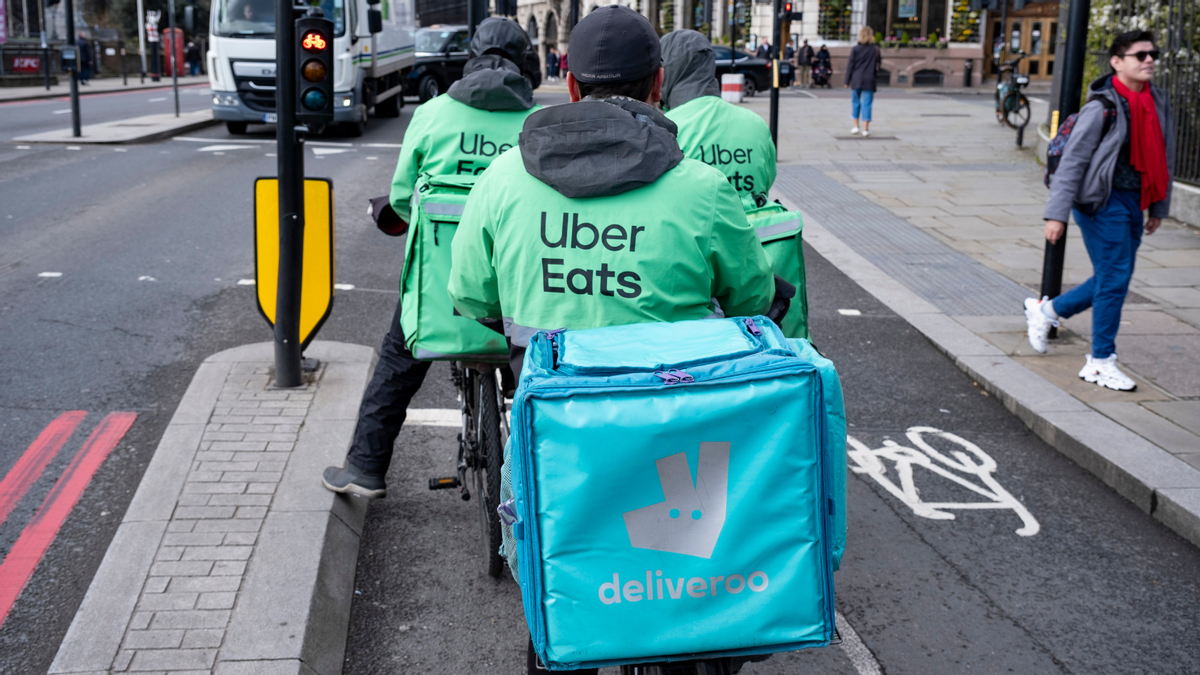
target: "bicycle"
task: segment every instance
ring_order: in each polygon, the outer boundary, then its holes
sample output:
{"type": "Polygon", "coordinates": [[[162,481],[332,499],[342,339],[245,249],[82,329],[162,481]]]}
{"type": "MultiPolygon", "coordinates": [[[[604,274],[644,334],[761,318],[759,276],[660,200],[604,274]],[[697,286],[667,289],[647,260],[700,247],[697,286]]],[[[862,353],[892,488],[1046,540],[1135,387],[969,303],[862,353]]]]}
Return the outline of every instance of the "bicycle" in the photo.
{"type": "Polygon", "coordinates": [[[451,361],[451,376],[462,404],[462,428],[457,437],[458,447],[455,477],[429,478],[429,489],[437,490],[458,488],[464,501],[471,501],[472,493],[468,485],[468,474],[480,507],[480,528],[487,572],[492,578],[499,579],[506,563],[499,553],[502,541],[499,516],[501,472],[504,448],[509,432],[507,406],[502,388],[497,382],[502,367],[494,364],[451,361]]]}
{"type": "Polygon", "coordinates": [[[1028,86],[1030,80],[1028,76],[1017,72],[1017,65],[1028,55],[1023,51],[1017,50],[1015,59],[1002,63],[999,70],[1001,74],[1008,73],[1008,80],[998,82],[995,95],[995,110],[998,123],[1005,124],[1014,129],[1022,129],[1028,124],[1031,117],[1031,110],[1029,102],[1021,90],[1028,86]]]}

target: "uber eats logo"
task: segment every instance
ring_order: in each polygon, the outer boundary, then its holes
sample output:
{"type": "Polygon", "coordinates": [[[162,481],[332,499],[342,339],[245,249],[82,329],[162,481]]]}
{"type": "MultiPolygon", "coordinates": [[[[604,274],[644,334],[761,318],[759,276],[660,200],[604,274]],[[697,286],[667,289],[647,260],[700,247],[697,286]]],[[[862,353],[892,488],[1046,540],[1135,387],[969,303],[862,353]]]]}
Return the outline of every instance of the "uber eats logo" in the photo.
{"type": "Polygon", "coordinates": [[[733,148],[735,149],[722,148],[719,144],[713,144],[707,148],[703,146],[699,147],[700,160],[705,163],[718,168],[727,175],[728,181],[739,191],[751,191],[755,190],[754,176],[748,173],[743,174],[738,167],[752,164],[752,149],[733,148]],[[727,167],[733,166],[734,170],[733,174],[728,173],[727,167]]]}
{"type": "MultiPolygon", "coordinates": [[[[671,552],[710,560],[726,519],[730,442],[702,442],[700,446],[696,477],[694,482],[686,454],[682,452],[657,460],[655,464],[665,500],[623,514],[631,545],[635,548],[671,552]]],[[[769,579],[763,571],[691,578],[647,570],[644,585],[640,578],[622,582],[619,573],[613,573],[612,581],[599,584],[598,599],[606,605],[645,600],[681,599],[685,593],[692,598],[714,597],[722,593],[736,595],[747,589],[753,592],[762,592],[768,587],[769,579]]]]}
{"type": "MultiPolygon", "coordinates": [[[[562,213],[561,224],[556,219],[551,220],[546,212],[541,212],[540,239],[547,248],[589,250],[601,246],[609,251],[635,253],[639,234],[645,233],[646,227],[611,224],[600,226],[581,220],[578,213],[562,213]]],[[[602,263],[599,269],[574,268],[567,271],[564,258],[541,258],[543,291],[547,293],[565,293],[569,291],[578,295],[619,296],[623,298],[638,298],[641,294],[640,277],[636,272],[611,269],[607,263],[602,263]]]]}
{"type": "Polygon", "coordinates": [[[514,146],[508,143],[498,143],[488,139],[484,134],[474,133],[469,137],[464,131],[460,135],[459,151],[464,154],[483,159],[467,159],[459,160],[456,167],[456,175],[478,175],[486,169],[492,159],[514,146]]]}

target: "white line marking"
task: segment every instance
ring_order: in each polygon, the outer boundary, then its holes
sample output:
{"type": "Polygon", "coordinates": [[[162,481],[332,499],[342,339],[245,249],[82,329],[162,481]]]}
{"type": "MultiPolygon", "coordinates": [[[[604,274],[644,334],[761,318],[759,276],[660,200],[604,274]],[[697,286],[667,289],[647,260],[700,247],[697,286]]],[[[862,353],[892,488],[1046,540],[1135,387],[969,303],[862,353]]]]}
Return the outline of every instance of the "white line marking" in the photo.
{"type": "Polygon", "coordinates": [[[249,149],[253,146],[242,145],[222,144],[210,145],[198,149],[197,152],[222,152],[230,150],[249,149]]]}
{"type": "Polygon", "coordinates": [[[408,409],[405,422],[412,425],[427,426],[458,427],[462,426],[462,411],[454,409],[408,409]]]}
{"type": "MultiPolygon", "coordinates": [[[[272,140],[244,139],[221,139],[226,142],[249,144],[274,144],[278,141],[272,140]]],[[[217,139],[200,137],[181,136],[171,139],[177,141],[205,143],[211,143],[217,139]]]]}
{"type": "Polygon", "coordinates": [[[143,275],[138,277],[138,281],[157,281],[157,279],[151,276],[143,275]]]}
{"type": "Polygon", "coordinates": [[[819,100],[819,97],[815,96],[816,95],[812,93],[807,91],[801,90],[797,93],[799,93],[808,97],[815,100],[819,100]]]}
{"type": "Polygon", "coordinates": [[[1004,489],[992,475],[998,468],[997,463],[976,445],[954,434],[930,427],[915,426],[908,429],[905,436],[918,450],[902,446],[891,440],[884,440],[882,448],[872,450],[852,436],[847,436],[848,456],[854,461],[850,469],[855,473],[868,475],[912,510],[914,514],[928,519],[955,520],[955,515],[948,509],[1011,509],[1021,520],[1023,525],[1014,532],[1021,537],[1035,536],[1040,530],[1040,525],[1023,504],[1004,489]],[[953,503],[923,502],[914,481],[913,466],[918,466],[957,484],[989,500],[981,502],[953,503]],[[953,459],[944,455],[926,442],[925,434],[957,444],[967,451],[952,450],[953,459]],[[900,484],[898,486],[885,476],[887,470],[881,458],[894,462],[900,484]],[[978,479],[984,487],[952,472],[970,475],[978,479]]]}
{"type": "Polygon", "coordinates": [[[114,152],[127,152],[127,149],[123,148],[113,148],[114,152]]]}
{"type": "Polygon", "coordinates": [[[236,285],[243,286],[252,286],[256,285],[256,279],[239,279],[236,285]]]}
{"type": "Polygon", "coordinates": [[[1047,100],[1035,97],[1027,97],[1030,101],[1042,104],[1046,104],[1047,100]]]}
{"type": "Polygon", "coordinates": [[[214,152],[213,155],[216,156],[221,156],[225,155],[225,152],[214,152]]]}
{"type": "Polygon", "coordinates": [[[38,274],[38,277],[47,278],[55,278],[62,277],[64,273],[58,272],[42,272],[38,274]]]}
{"type": "Polygon", "coordinates": [[[159,97],[155,98],[152,98],[147,101],[149,102],[159,102],[167,100],[167,98],[165,97],[159,97]]]}
{"type": "Polygon", "coordinates": [[[374,156],[370,156],[366,157],[366,160],[371,161],[379,160],[378,159],[378,157],[374,156]]]}
{"type": "Polygon", "coordinates": [[[68,150],[72,150],[76,151],[81,150],[81,146],[67,146],[66,149],[68,150]]]}
{"type": "Polygon", "coordinates": [[[277,153],[265,153],[265,156],[268,157],[277,157],[277,153]]]}
{"type": "Polygon", "coordinates": [[[842,639],[841,647],[859,675],[882,675],[882,669],[877,660],[839,610],[835,615],[835,619],[838,631],[842,639]]]}
{"type": "Polygon", "coordinates": [[[62,110],[52,111],[52,114],[56,115],[70,113],[72,109],[66,109],[62,110]]]}
{"type": "Polygon", "coordinates": [[[335,283],[333,287],[337,290],[349,291],[355,289],[355,286],[352,284],[339,283],[335,283]]]}
{"type": "Polygon", "coordinates": [[[314,147],[312,150],[313,154],[318,157],[322,157],[328,155],[340,154],[350,152],[354,152],[355,150],[348,148],[338,148],[314,147]]]}
{"type": "Polygon", "coordinates": [[[838,314],[845,316],[861,316],[861,311],[856,309],[838,309],[838,314]]]}
{"type": "Polygon", "coordinates": [[[31,149],[31,146],[23,145],[20,145],[16,146],[16,149],[21,150],[26,150],[31,149]]]}
{"type": "Polygon", "coordinates": [[[399,148],[403,145],[399,143],[365,143],[361,145],[361,147],[376,148],[399,148]]]}
{"type": "Polygon", "coordinates": [[[354,147],[354,143],[327,142],[323,141],[306,141],[306,145],[315,146],[338,147],[350,148],[354,147]]]}

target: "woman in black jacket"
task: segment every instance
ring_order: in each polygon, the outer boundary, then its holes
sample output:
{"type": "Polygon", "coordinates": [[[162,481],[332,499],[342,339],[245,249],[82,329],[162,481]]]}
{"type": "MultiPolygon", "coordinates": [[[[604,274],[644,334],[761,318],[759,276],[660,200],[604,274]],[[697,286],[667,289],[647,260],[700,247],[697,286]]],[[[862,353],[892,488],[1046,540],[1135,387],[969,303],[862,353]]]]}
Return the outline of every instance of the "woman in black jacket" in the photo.
{"type": "Polygon", "coordinates": [[[855,122],[850,134],[855,135],[869,136],[869,127],[874,94],[876,90],[876,71],[881,61],[881,52],[875,44],[874,32],[869,26],[865,26],[860,30],[858,44],[854,46],[850,54],[845,73],[845,88],[852,88],[852,117],[855,122]],[[860,132],[860,120],[862,125],[860,132]]]}

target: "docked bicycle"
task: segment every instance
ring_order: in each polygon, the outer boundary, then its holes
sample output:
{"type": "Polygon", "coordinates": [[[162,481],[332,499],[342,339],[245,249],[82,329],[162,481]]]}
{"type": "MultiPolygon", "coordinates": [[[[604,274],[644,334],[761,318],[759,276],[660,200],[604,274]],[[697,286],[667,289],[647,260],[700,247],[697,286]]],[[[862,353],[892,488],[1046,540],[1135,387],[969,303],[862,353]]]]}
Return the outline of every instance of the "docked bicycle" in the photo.
{"type": "Polygon", "coordinates": [[[1016,58],[1005,62],[1000,67],[1001,81],[997,83],[995,95],[995,111],[998,122],[1019,130],[1027,126],[1031,118],[1031,112],[1030,103],[1022,91],[1030,82],[1029,76],[1018,72],[1018,63],[1028,55],[1023,51],[1016,51],[1016,58]],[[1007,80],[1003,77],[1007,73],[1007,80]]]}

